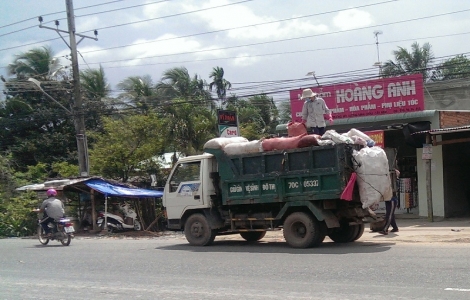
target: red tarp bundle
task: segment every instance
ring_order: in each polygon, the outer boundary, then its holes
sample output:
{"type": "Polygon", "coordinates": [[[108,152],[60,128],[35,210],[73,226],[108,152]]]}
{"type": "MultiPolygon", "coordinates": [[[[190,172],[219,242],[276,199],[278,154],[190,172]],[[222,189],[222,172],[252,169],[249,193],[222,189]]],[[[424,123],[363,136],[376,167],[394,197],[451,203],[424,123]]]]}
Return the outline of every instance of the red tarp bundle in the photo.
{"type": "Polygon", "coordinates": [[[354,187],[356,181],[357,175],[355,172],[353,172],[348,182],[348,183],[342,193],[340,199],[348,201],[351,201],[352,199],[354,187]]]}

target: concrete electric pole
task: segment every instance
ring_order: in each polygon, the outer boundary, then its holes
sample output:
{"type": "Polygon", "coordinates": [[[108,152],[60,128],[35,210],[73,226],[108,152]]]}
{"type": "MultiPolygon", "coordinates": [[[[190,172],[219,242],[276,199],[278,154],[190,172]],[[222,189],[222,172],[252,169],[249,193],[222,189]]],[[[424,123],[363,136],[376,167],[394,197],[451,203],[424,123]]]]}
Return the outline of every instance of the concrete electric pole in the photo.
{"type": "MultiPolygon", "coordinates": [[[[74,121],[74,125],[76,133],[77,146],[79,169],[79,176],[89,176],[89,167],[88,152],[86,132],[85,128],[83,104],[81,94],[80,76],[77,52],[77,45],[85,38],[97,40],[97,32],[95,29],[95,37],[90,37],[76,33],[73,3],[73,0],[66,0],[66,9],[68,24],[68,31],[60,30],[57,28],[48,27],[42,25],[42,17],[39,17],[40,24],[39,27],[49,29],[56,31],[71,50],[72,73],[73,79],[73,107],[72,112],[74,121]],[[70,44],[68,44],[61,34],[61,32],[69,34],[70,44]],[[82,37],[78,43],[76,40],[76,36],[82,37]]],[[[59,22],[55,21],[56,26],[58,26],[59,22]]]]}

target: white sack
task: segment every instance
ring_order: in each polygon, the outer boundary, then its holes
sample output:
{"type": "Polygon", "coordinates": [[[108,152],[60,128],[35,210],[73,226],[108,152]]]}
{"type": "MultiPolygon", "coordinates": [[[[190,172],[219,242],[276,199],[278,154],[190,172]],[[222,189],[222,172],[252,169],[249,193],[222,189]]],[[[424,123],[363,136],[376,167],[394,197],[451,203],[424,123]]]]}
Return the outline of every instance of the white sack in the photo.
{"type": "Polygon", "coordinates": [[[340,134],[338,133],[334,130],[327,130],[322,136],[322,140],[331,140],[335,142],[337,144],[344,143],[349,144],[353,144],[353,142],[351,138],[340,134]]]}
{"type": "Polygon", "coordinates": [[[253,141],[227,144],[223,149],[228,155],[235,155],[251,153],[255,153],[262,152],[262,148],[261,141],[259,140],[255,140],[253,141]]]}
{"type": "Polygon", "coordinates": [[[356,168],[357,178],[357,182],[359,189],[360,198],[363,208],[367,208],[381,201],[390,200],[393,196],[392,191],[388,160],[384,150],[379,147],[376,146],[372,147],[367,147],[363,148],[359,151],[353,150],[353,156],[360,166],[356,168]]]}
{"type": "Polygon", "coordinates": [[[246,138],[242,137],[234,137],[230,138],[224,137],[217,137],[219,138],[214,138],[208,141],[204,144],[204,149],[208,148],[209,149],[222,149],[227,145],[233,143],[249,142],[246,138]]]}
{"type": "Polygon", "coordinates": [[[347,132],[347,136],[351,137],[356,136],[361,138],[366,141],[371,140],[371,138],[367,135],[359,130],[352,128],[347,132]]]}

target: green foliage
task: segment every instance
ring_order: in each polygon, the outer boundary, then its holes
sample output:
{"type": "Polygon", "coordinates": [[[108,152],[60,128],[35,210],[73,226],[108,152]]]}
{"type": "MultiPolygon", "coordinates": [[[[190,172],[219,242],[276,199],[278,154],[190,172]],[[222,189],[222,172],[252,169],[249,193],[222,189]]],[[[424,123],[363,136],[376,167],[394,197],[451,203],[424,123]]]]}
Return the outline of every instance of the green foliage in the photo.
{"type": "Polygon", "coordinates": [[[183,100],[173,99],[173,105],[165,106],[163,115],[163,119],[165,131],[166,148],[170,150],[175,150],[182,153],[187,156],[202,152],[204,143],[208,140],[216,136],[216,116],[204,106],[199,105],[196,103],[188,103],[183,100]]]}
{"type": "Polygon", "coordinates": [[[395,57],[395,61],[390,60],[385,63],[382,68],[382,75],[385,77],[406,75],[409,74],[415,74],[419,73],[423,74],[424,81],[426,81],[429,77],[430,72],[428,68],[433,60],[434,60],[434,56],[429,43],[425,43],[422,47],[415,41],[411,46],[411,51],[408,51],[406,48],[398,47],[398,50],[392,51],[395,57]]]}
{"type": "Polygon", "coordinates": [[[15,75],[19,78],[23,78],[34,77],[40,79],[45,80],[49,79],[49,74],[51,69],[56,67],[58,63],[57,60],[53,60],[54,54],[50,47],[42,47],[40,48],[34,48],[26,52],[16,55],[13,63],[9,64],[8,71],[10,75],[15,75]]]}
{"type": "Polygon", "coordinates": [[[77,176],[75,175],[79,174],[79,169],[78,165],[74,165],[70,164],[67,162],[54,162],[52,165],[52,171],[57,174],[58,177],[62,177],[63,178],[77,176]]]}
{"type": "Polygon", "coordinates": [[[234,97],[229,98],[227,102],[227,110],[234,110],[237,112],[241,134],[244,137],[248,138],[249,140],[258,139],[268,136],[271,134],[275,134],[275,129],[278,124],[278,117],[279,113],[274,103],[272,98],[265,95],[258,95],[245,99],[241,99],[234,97]]]}
{"type": "Polygon", "coordinates": [[[146,115],[137,115],[115,120],[108,118],[104,118],[104,134],[94,134],[96,142],[90,153],[91,166],[95,174],[101,174],[103,176],[127,181],[137,167],[141,167],[140,162],[147,160],[157,154],[162,152],[164,142],[162,138],[164,134],[162,127],[162,123],[155,114],[150,114],[146,115]]]}
{"type": "Polygon", "coordinates": [[[37,217],[37,213],[32,213],[32,209],[38,207],[38,200],[34,192],[21,193],[16,197],[7,198],[1,197],[0,200],[0,236],[6,236],[10,237],[15,236],[27,236],[32,234],[36,231],[37,217]]]}
{"type": "Polygon", "coordinates": [[[289,122],[292,118],[291,111],[290,101],[284,101],[279,104],[279,123],[281,124],[285,124],[289,122]]]}
{"type": "Polygon", "coordinates": [[[232,84],[224,78],[224,69],[220,67],[214,67],[210,74],[209,73],[209,78],[212,78],[213,81],[209,84],[209,90],[212,91],[214,87],[215,88],[218,98],[223,102],[225,102],[226,96],[226,91],[231,88],[232,84]]]}
{"type": "Polygon", "coordinates": [[[447,60],[439,66],[436,69],[431,79],[434,81],[440,80],[461,79],[470,77],[470,60],[465,55],[461,54],[447,60]]]}
{"type": "Polygon", "coordinates": [[[37,201],[36,194],[32,192],[24,193],[20,193],[15,190],[21,180],[14,175],[10,158],[0,155],[0,236],[19,236],[28,235],[34,231],[36,226],[36,215],[31,213],[31,209],[37,206],[38,202],[37,201]]]}

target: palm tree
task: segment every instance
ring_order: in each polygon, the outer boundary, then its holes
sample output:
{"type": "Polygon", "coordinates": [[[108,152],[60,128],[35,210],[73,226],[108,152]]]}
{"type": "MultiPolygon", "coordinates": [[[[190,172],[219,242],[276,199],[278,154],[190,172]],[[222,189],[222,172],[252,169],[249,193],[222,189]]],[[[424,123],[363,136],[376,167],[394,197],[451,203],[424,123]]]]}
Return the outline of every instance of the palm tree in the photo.
{"type": "Polygon", "coordinates": [[[90,99],[96,98],[100,99],[105,98],[109,95],[110,91],[105,74],[104,70],[100,64],[100,69],[88,69],[81,72],[80,73],[81,86],[85,89],[90,99]]]}
{"type": "Polygon", "coordinates": [[[18,79],[23,79],[29,77],[34,77],[40,80],[48,80],[50,76],[51,71],[58,70],[59,65],[59,61],[54,58],[54,53],[50,47],[43,47],[41,48],[35,48],[23,53],[16,55],[14,62],[8,65],[8,73],[11,75],[16,75],[18,79]]]}
{"type": "Polygon", "coordinates": [[[166,101],[170,101],[177,98],[196,103],[201,101],[204,102],[210,99],[210,94],[206,89],[206,82],[203,80],[196,74],[191,78],[188,71],[185,67],[177,67],[165,71],[160,82],[156,86],[157,93],[160,98],[166,101]]]}
{"type": "Polygon", "coordinates": [[[135,106],[140,109],[144,112],[147,112],[154,104],[156,96],[153,87],[153,82],[149,74],[144,76],[131,76],[118,83],[117,87],[125,92],[118,97],[124,98],[124,102],[131,102],[135,106]]]}
{"type": "Polygon", "coordinates": [[[398,50],[393,51],[395,58],[395,62],[390,60],[385,63],[382,68],[382,76],[387,77],[397,76],[409,74],[415,74],[419,73],[423,74],[423,79],[426,81],[429,77],[430,72],[428,68],[433,60],[434,56],[429,43],[425,43],[422,47],[416,42],[414,42],[411,47],[411,51],[408,51],[406,48],[398,47],[398,50]]]}
{"type": "Polygon", "coordinates": [[[212,91],[214,87],[215,87],[218,98],[223,103],[225,103],[226,95],[226,91],[232,87],[231,83],[224,78],[224,69],[220,67],[214,67],[212,71],[209,75],[209,77],[213,80],[209,85],[209,90],[212,91]]]}

